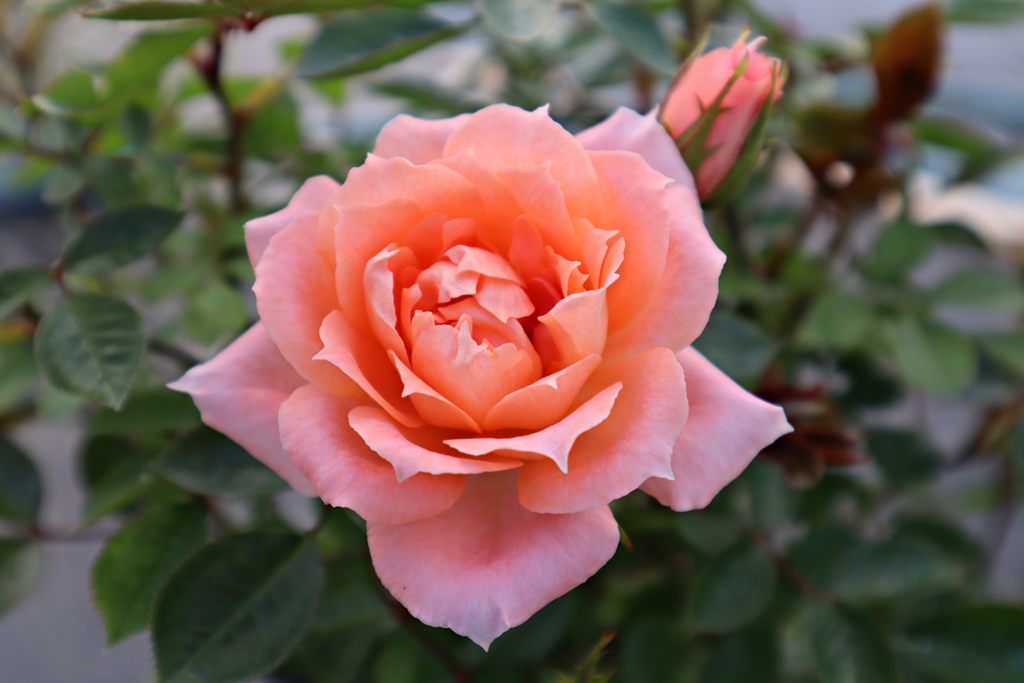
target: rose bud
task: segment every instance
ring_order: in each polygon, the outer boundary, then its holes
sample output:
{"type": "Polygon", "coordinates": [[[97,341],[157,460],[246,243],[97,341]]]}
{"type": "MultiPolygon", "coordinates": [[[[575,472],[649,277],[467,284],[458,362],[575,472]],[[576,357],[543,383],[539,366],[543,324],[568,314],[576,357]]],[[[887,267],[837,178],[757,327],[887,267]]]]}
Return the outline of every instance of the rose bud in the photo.
{"type": "Polygon", "coordinates": [[[325,176],[307,180],[284,210],[248,222],[244,236],[253,265],[259,322],[214,358],[192,369],[171,387],[192,394],[207,424],[230,436],[299,490],[365,518],[370,556],[382,584],[419,620],[467,635],[483,647],[598,571],[616,553],[621,532],[608,504],[639,489],[677,511],[703,507],[766,446],[791,430],[782,409],[749,394],[692,347],[714,306],[724,257],[707,233],[689,172],[657,118],[624,110],[575,137],[550,118],[545,107],[532,112],[495,104],[472,114],[432,122],[401,115],[382,129],[372,154],[340,184],[325,176]]]}
{"type": "Polygon", "coordinates": [[[774,102],[781,96],[785,75],[783,61],[762,54],[756,51],[765,38],[759,38],[747,44],[745,32],[731,48],[719,48],[699,56],[700,48],[679,70],[660,106],[660,120],[669,131],[694,175],[701,200],[705,207],[722,204],[744,185],[754,167],[761,148],[763,133],[774,102]]]}

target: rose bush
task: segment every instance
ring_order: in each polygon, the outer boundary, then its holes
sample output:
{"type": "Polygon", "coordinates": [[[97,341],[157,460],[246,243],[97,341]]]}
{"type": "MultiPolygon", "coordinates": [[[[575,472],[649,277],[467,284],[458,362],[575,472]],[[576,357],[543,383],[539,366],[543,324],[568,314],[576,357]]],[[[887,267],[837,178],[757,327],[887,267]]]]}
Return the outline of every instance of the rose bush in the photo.
{"type": "Polygon", "coordinates": [[[742,390],[690,346],[709,320],[724,259],[706,230],[690,173],[657,118],[622,109],[603,123],[574,137],[547,115],[498,104],[472,114],[433,122],[400,115],[382,130],[372,154],[340,184],[323,176],[306,181],[285,209],[247,224],[246,236],[260,321],[214,359],[191,370],[172,387],[192,395],[206,423],[232,437],[303,493],[353,510],[365,519],[374,567],[385,587],[420,620],[464,634],[483,646],[595,573],[614,554],[621,535],[607,504],[639,488],[679,511],[703,506],[765,446],[790,429],[782,410],[742,390]]]}

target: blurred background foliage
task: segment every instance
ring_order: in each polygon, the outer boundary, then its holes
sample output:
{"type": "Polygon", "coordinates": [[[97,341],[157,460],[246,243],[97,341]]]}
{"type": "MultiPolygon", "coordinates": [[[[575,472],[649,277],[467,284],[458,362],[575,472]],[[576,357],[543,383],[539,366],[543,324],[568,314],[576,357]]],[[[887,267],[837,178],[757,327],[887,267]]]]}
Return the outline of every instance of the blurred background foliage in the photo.
{"type": "MultiPolygon", "coordinates": [[[[447,2],[420,0],[48,0],[0,3],[0,423],[0,611],[31,594],[47,544],[100,539],[90,586],[110,645],[149,629],[157,680],[419,683],[437,682],[810,683],[1018,683],[1024,680],[1024,608],[993,590],[993,564],[1005,554],[1024,479],[1024,218],[1003,215],[981,187],[1019,164],[1020,134],[992,118],[954,116],[928,104],[943,78],[944,37],[953,22],[992,27],[1024,19],[1020,0],[962,0],[922,6],[896,20],[831,41],[807,39],[748,0],[447,2]],[[428,117],[449,116],[501,101],[532,109],[550,102],[552,116],[575,132],[624,105],[645,112],[656,104],[678,64],[708,29],[712,45],[731,44],[745,23],[790,65],[790,77],[757,172],[739,198],[705,216],[714,239],[728,255],[719,304],[698,347],[739,382],[785,408],[794,427],[704,510],[678,515],[638,493],[614,503],[626,546],[596,577],[495,642],[489,653],[447,631],[424,627],[386,594],[369,565],[362,522],[355,515],[286,493],[284,483],[228,439],[202,426],[190,399],[162,386],[233,339],[256,318],[241,225],[282,205],[303,179],[322,172],[340,179],[362,161],[383,121],[398,110],[428,117]],[[19,444],[19,425],[39,420],[74,420],[84,432],[73,467],[87,495],[74,528],[51,528],[38,515],[47,495],[33,452],[19,444]],[[131,27],[109,60],[55,69],[50,31],[69,11],[131,27]],[[224,68],[233,49],[255,39],[268,55],[260,76],[224,68]],[[312,17],[299,32],[275,34],[267,30],[290,13],[312,17]]],[[[1024,549],[1017,547],[1009,566],[1024,576],[1024,549]]]]}

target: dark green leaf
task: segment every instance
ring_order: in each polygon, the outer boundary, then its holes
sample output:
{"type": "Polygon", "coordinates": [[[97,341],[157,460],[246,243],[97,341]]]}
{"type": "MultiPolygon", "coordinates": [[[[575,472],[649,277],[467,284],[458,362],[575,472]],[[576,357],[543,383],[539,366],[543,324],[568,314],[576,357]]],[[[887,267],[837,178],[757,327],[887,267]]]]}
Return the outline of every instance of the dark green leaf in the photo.
{"type": "Polygon", "coordinates": [[[1018,683],[1024,679],[1024,609],[1007,606],[983,606],[961,609],[941,615],[910,630],[900,642],[900,650],[913,663],[939,680],[948,683],[1018,683]]]}
{"type": "Polygon", "coordinates": [[[179,566],[161,588],[154,608],[152,634],[159,681],[167,683],[191,680],[210,682],[226,682],[258,676],[282,661],[302,637],[314,618],[324,581],[324,572],[313,543],[290,534],[255,532],[237,535],[205,546],[179,566]]]}
{"type": "Polygon", "coordinates": [[[36,290],[49,281],[50,275],[48,270],[41,268],[25,268],[9,270],[0,273],[0,319],[4,318],[14,311],[36,290]]]}
{"type": "Polygon", "coordinates": [[[588,4],[598,20],[622,45],[630,54],[654,69],[666,75],[673,74],[679,66],[679,62],[651,14],[643,8],[634,4],[624,4],[605,0],[595,1],[588,4]]]}
{"type": "Polygon", "coordinates": [[[679,680],[681,671],[688,660],[692,661],[692,650],[684,646],[686,641],[676,625],[676,620],[665,617],[646,617],[629,622],[625,627],[617,642],[622,679],[635,683],[664,683],[670,681],[679,680]]]}
{"type": "Polygon", "coordinates": [[[675,516],[674,523],[676,528],[684,539],[691,545],[703,553],[715,555],[723,551],[734,543],[738,536],[740,531],[739,525],[734,519],[701,511],[693,511],[675,516]]]}
{"type": "Polygon", "coordinates": [[[725,311],[715,311],[710,318],[703,332],[694,345],[718,367],[734,379],[746,384],[756,383],[777,354],[778,344],[766,335],[758,326],[746,319],[725,311]]]}
{"type": "Polygon", "coordinates": [[[137,434],[141,432],[155,432],[196,427],[200,422],[200,417],[193,401],[188,395],[162,388],[149,388],[131,393],[120,410],[102,409],[90,416],[86,422],[86,428],[93,434],[137,434]]]}
{"type": "Polygon", "coordinates": [[[111,407],[119,407],[134,380],[145,346],[140,317],[132,308],[122,300],[107,295],[91,293],[76,293],[62,297],[55,307],[43,317],[35,337],[35,355],[41,370],[48,380],[59,389],[94,398],[111,407]]]}
{"type": "Polygon", "coordinates": [[[452,25],[422,12],[404,11],[391,8],[375,8],[364,12],[340,14],[324,25],[300,58],[297,72],[301,77],[347,76],[376,69],[462,32],[466,26],[452,25]]]}
{"type": "Polygon", "coordinates": [[[92,587],[97,608],[105,622],[108,645],[112,645],[127,637],[148,627],[153,602],[160,586],[170,573],[187,556],[206,541],[208,532],[204,510],[196,503],[187,503],[172,507],[158,509],[130,520],[108,540],[97,558],[92,571],[92,587]]]}
{"type": "Polygon", "coordinates": [[[38,545],[29,541],[0,539],[0,613],[4,612],[21,599],[32,589],[38,577],[42,559],[38,545]]]}
{"type": "Polygon", "coordinates": [[[38,369],[28,340],[14,339],[7,341],[0,341],[0,412],[13,408],[23,401],[26,393],[36,382],[38,375],[38,369]]]}
{"type": "Polygon", "coordinates": [[[610,683],[613,674],[604,667],[603,660],[607,652],[607,648],[615,637],[614,633],[601,637],[597,643],[577,665],[574,674],[559,674],[556,679],[556,683],[610,683]]]}
{"type": "MultiPolygon", "coordinates": [[[[250,14],[258,16],[277,16],[300,13],[323,13],[343,9],[353,9],[378,4],[377,0],[165,0],[108,0],[93,4],[86,12],[86,16],[107,19],[158,20],[243,16],[250,14]]],[[[415,7],[437,0],[391,0],[390,5],[415,7]]]]}
{"type": "Polygon", "coordinates": [[[790,548],[788,554],[788,559],[811,584],[820,590],[831,582],[832,577],[851,554],[857,551],[861,544],[858,538],[846,528],[824,526],[814,529],[790,548]]]}
{"type": "Polygon", "coordinates": [[[1018,333],[1006,333],[985,335],[979,338],[982,349],[999,363],[1024,378],[1024,334],[1018,333]]]}
{"type": "Polygon", "coordinates": [[[779,657],[777,647],[769,635],[761,633],[741,632],[725,638],[714,651],[704,667],[700,681],[706,683],[774,683],[779,678],[779,657]]]}
{"type": "Polygon", "coordinates": [[[183,214],[164,208],[152,206],[132,206],[111,211],[88,223],[71,239],[63,253],[62,262],[69,270],[91,273],[106,272],[135,260],[155,250],[171,233],[181,221],[183,214]]]}
{"type": "Polygon", "coordinates": [[[518,40],[526,40],[534,37],[550,26],[559,6],[559,0],[524,0],[517,2],[508,2],[504,0],[481,0],[481,6],[486,18],[504,34],[518,40]]]}
{"type": "Polygon", "coordinates": [[[80,528],[88,527],[106,515],[118,511],[136,500],[149,490],[156,478],[149,468],[153,459],[153,454],[137,455],[117,465],[98,481],[86,500],[81,517],[80,528]]]}
{"type": "Polygon", "coordinates": [[[868,439],[868,448],[875,461],[889,480],[897,484],[904,485],[919,483],[928,479],[938,472],[941,457],[917,435],[907,431],[878,429],[871,432],[868,439]]]}
{"type": "Polygon", "coordinates": [[[859,615],[846,609],[815,604],[811,606],[810,621],[814,661],[821,683],[897,683],[897,676],[894,658],[884,636],[875,626],[859,615]]]}
{"type": "Polygon", "coordinates": [[[917,540],[906,539],[889,541],[881,544],[862,547],[850,554],[836,569],[829,587],[833,593],[845,601],[854,602],[873,602],[926,596],[955,588],[963,584],[966,577],[963,568],[929,543],[917,540]]]}
{"type": "Polygon", "coordinates": [[[40,507],[42,496],[42,484],[38,471],[28,456],[0,433],[0,517],[17,522],[28,524],[35,522],[40,507]]]}
{"type": "Polygon", "coordinates": [[[977,351],[971,340],[947,328],[906,316],[894,322],[886,327],[887,336],[895,354],[896,366],[907,381],[925,390],[941,395],[954,395],[966,389],[976,377],[978,364],[977,351]]]}
{"type": "Polygon", "coordinates": [[[250,455],[247,451],[225,436],[209,428],[200,428],[177,442],[156,461],[153,469],[188,491],[209,495],[227,495],[250,496],[272,493],[286,488],[285,483],[273,472],[250,455]]]}
{"type": "Polygon", "coordinates": [[[496,671],[506,671],[514,668],[542,662],[553,653],[557,651],[572,621],[574,597],[570,594],[556,600],[543,608],[523,624],[505,633],[494,642],[480,666],[481,670],[496,671]]]}
{"type": "Polygon", "coordinates": [[[694,585],[689,608],[689,621],[693,629],[700,632],[728,633],[739,629],[756,619],[771,601],[776,586],[776,569],[771,559],[755,545],[743,541],[716,559],[698,578],[694,585]]]}

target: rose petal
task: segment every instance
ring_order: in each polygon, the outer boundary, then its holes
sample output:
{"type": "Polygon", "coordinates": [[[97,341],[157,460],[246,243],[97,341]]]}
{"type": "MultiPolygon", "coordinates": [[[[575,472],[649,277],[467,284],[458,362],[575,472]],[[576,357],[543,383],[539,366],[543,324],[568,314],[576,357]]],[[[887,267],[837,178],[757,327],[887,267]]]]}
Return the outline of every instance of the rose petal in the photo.
{"type": "Polygon", "coordinates": [[[718,280],[726,258],[713,242],[702,221],[698,199],[692,191],[678,184],[668,186],[671,226],[666,265],[661,279],[645,298],[645,303],[626,326],[612,333],[607,341],[606,354],[611,355],[663,346],[675,350],[687,347],[699,336],[705,327],[718,296],[718,280]]]}
{"type": "Polygon", "coordinates": [[[567,207],[562,185],[552,176],[550,161],[542,165],[530,168],[510,168],[497,170],[497,174],[506,184],[510,193],[522,209],[522,213],[536,226],[545,244],[550,246],[559,254],[568,258],[577,258],[580,253],[579,247],[567,207]]]}
{"type": "Polygon", "coordinates": [[[522,429],[537,430],[545,428],[561,419],[566,413],[584,384],[601,361],[601,356],[592,354],[555,373],[547,375],[527,386],[506,395],[491,409],[484,421],[484,429],[491,431],[505,429],[522,429]]]}
{"type": "Polygon", "coordinates": [[[620,278],[608,288],[608,316],[610,332],[622,327],[636,315],[639,302],[646,301],[663,277],[671,227],[666,186],[670,180],[652,169],[635,153],[617,151],[596,151],[589,154],[599,178],[605,201],[604,221],[598,227],[617,231],[624,242],[625,249],[622,262],[616,270],[620,278]]]}
{"type": "Polygon", "coordinates": [[[316,244],[317,215],[314,211],[298,215],[284,230],[274,236],[256,268],[256,279],[253,288],[260,317],[267,334],[291,366],[305,379],[337,393],[351,393],[357,386],[341,371],[327,362],[315,358],[323,347],[319,330],[326,317],[338,307],[334,286],[334,277],[316,244]]]}
{"type": "Polygon", "coordinates": [[[390,268],[391,258],[401,253],[398,248],[387,248],[368,261],[364,271],[364,289],[366,304],[366,313],[370,328],[383,348],[395,352],[403,361],[409,362],[404,342],[397,329],[398,320],[395,303],[395,289],[394,274],[390,268]]]}
{"type": "Polygon", "coordinates": [[[632,492],[651,476],[671,478],[673,446],[687,419],[687,394],[683,371],[673,353],[667,349],[655,349],[611,363],[606,362],[593,374],[580,398],[620,381],[623,387],[608,418],[578,438],[570,454],[567,473],[560,472],[555,463],[545,460],[526,462],[520,471],[519,498],[524,507],[537,512],[564,514],[595,508],[632,492]]]}
{"type": "Polygon", "coordinates": [[[376,407],[362,406],[350,410],[348,417],[350,426],[359,434],[370,448],[393,466],[399,483],[419,473],[436,474],[475,474],[513,469],[522,466],[520,461],[501,458],[465,458],[455,454],[439,452],[450,451],[442,442],[442,430],[426,427],[411,429],[398,425],[383,411],[376,407]]]}
{"type": "Polygon", "coordinates": [[[677,356],[686,374],[690,413],[685,428],[676,441],[672,458],[673,481],[662,478],[651,478],[641,488],[665,505],[681,511],[704,507],[723,487],[737,476],[762,449],[792,430],[781,407],[763,401],[740,387],[693,348],[678,352],[677,356]]]}
{"type": "Polygon", "coordinates": [[[656,109],[645,116],[621,106],[606,120],[576,135],[577,139],[588,151],[628,151],[641,155],[650,167],[695,193],[695,187],[693,177],[686,165],[672,137],[658,121],[656,109]]]}
{"type": "Polygon", "coordinates": [[[282,405],[279,416],[282,443],[289,457],[312,483],[318,495],[330,505],[350,508],[366,520],[388,524],[400,524],[433,516],[451,507],[460,495],[466,484],[466,476],[448,474],[438,475],[418,474],[399,483],[393,466],[373,452],[349,425],[348,414],[361,405],[357,399],[330,394],[313,385],[307,385],[294,392],[282,405]]]}
{"type": "Polygon", "coordinates": [[[603,353],[607,336],[608,320],[607,290],[603,288],[576,293],[561,300],[547,313],[538,317],[538,322],[546,327],[550,334],[553,345],[554,357],[544,358],[546,372],[550,373],[569,366],[590,355],[603,353]]]}
{"type": "Polygon", "coordinates": [[[272,237],[286,227],[298,215],[305,212],[321,210],[331,196],[341,186],[330,177],[321,175],[310,178],[303,183],[289,202],[286,207],[274,213],[248,221],[245,225],[245,239],[248,255],[254,268],[258,264],[272,237]]]}
{"type": "Polygon", "coordinates": [[[518,437],[491,438],[448,439],[443,442],[460,452],[479,457],[491,453],[516,457],[522,454],[536,456],[528,459],[549,458],[563,473],[567,471],[569,454],[573,445],[581,434],[597,426],[609,416],[622,385],[617,383],[596,394],[560,421],[542,430],[518,437]]]}
{"type": "Polygon", "coordinates": [[[296,491],[308,496],[315,495],[312,484],[288,458],[281,445],[277,416],[282,403],[297,389],[306,383],[285,360],[266,334],[262,323],[257,323],[211,360],[193,367],[182,377],[168,386],[172,389],[190,394],[200,411],[204,423],[228,436],[287,481],[296,491]]]}
{"type": "Polygon", "coordinates": [[[403,397],[408,396],[418,413],[426,423],[434,426],[465,430],[480,433],[480,428],[472,418],[448,399],[439,393],[420,378],[392,352],[388,357],[399,373],[400,378],[403,383],[403,397]]]}
{"type": "Polygon", "coordinates": [[[445,156],[450,157],[471,149],[481,164],[492,170],[516,168],[528,169],[550,163],[552,176],[561,186],[569,214],[592,218],[599,215],[602,208],[596,177],[582,145],[561,126],[550,118],[546,106],[531,112],[500,103],[471,114],[449,137],[445,147],[445,156]]]}
{"type": "Polygon", "coordinates": [[[422,426],[423,422],[410,401],[404,397],[401,379],[387,359],[393,352],[382,349],[375,339],[366,338],[354,329],[340,311],[334,311],[327,315],[320,330],[323,349],[315,356],[319,360],[326,361],[341,371],[357,386],[400,423],[410,427],[422,426]]]}
{"type": "Polygon", "coordinates": [[[468,115],[461,115],[450,118],[433,120],[422,119],[402,114],[394,118],[383,127],[377,137],[373,154],[382,158],[401,157],[415,164],[424,164],[438,159],[442,156],[447,139],[455,129],[466,121],[468,115]]]}
{"type": "Polygon", "coordinates": [[[371,522],[366,526],[373,565],[383,584],[416,618],[429,625],[448,628],[471,639],[486,649],[497,636],[524,622],[545,605],[587,580],[614,555],[619,541],[619,528],[607,506],[572,515],[545,515],[532,513],[517,504],[514,472],[473,476],[460,500],[443,514],[413,523],[394,526],[371,522]]]}

